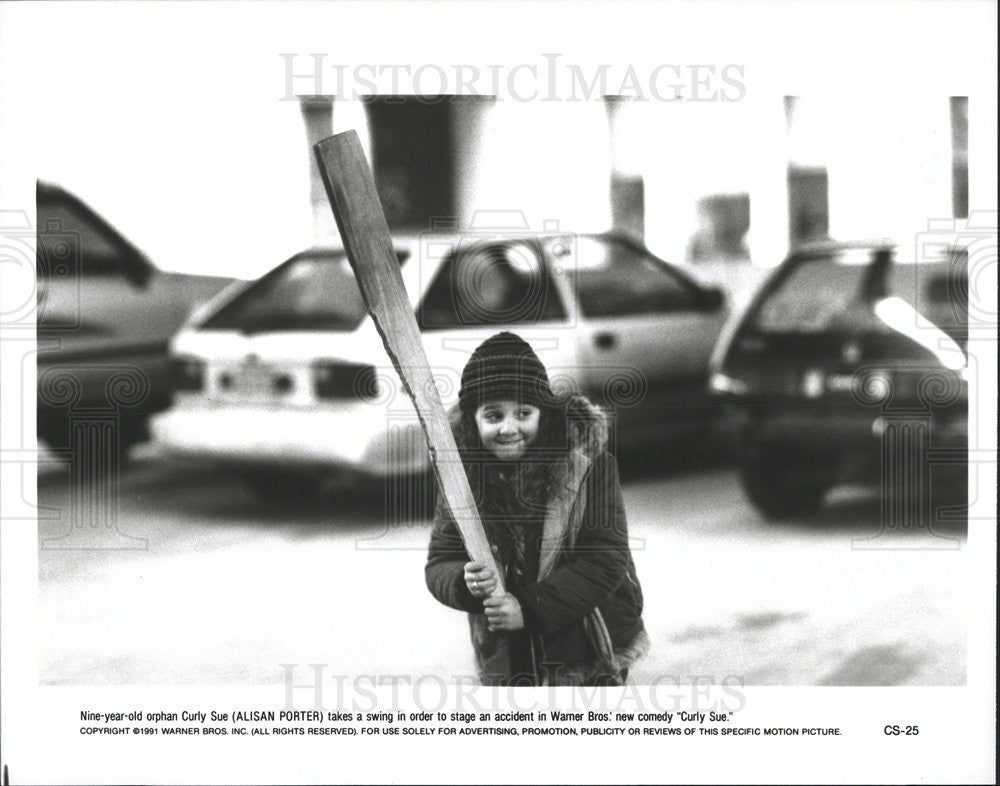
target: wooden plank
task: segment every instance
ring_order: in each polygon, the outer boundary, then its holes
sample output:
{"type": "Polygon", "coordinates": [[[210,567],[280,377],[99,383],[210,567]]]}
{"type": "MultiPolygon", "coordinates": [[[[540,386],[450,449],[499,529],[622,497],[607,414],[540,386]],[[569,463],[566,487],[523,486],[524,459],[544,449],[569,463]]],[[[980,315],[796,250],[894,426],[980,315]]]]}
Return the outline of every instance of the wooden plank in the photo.
{"type": "Polygon", "coordinates": [[[456,523],[471,557],[492,567],[497,573],[498,585],[493,595],[504,594],[503,582],[489,546],[457,447],[425,354],[418,325],[407,295],[389,231],[369,166],[356,133],[352,130],[319,141],[314,149],[338,227],[367,308],[373,319],[391,361],[414,405],[426,438],[435,474],[443,497],[456,523]]]}

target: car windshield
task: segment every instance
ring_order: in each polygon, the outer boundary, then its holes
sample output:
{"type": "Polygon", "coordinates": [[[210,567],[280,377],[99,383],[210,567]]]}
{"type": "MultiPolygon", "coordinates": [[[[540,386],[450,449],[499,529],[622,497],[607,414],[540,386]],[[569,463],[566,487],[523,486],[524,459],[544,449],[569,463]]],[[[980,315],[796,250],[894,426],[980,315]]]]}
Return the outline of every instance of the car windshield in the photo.
{"type": "MultiPolygon", "coordinates": [[[[367,312],[353,273],[343,252],[308,252],[294,257],[250,286],[203,323],[202,330],[238,330],[245,333],[314,330],[348,332],[357,329],[367,312]]],[[[399,254],[401,263],[406,255],[399,254]]]]}
{"type": "Polygon", "coordinates": [[[567,263],[576,279],[582,312],[589,318],[624,317],[636,315],[660,314],[694,310],[697,306],[696,291],[658,259],[642,249],[614,238],[578,237],[576,245],[576,253],[567,263]]]}
{"type": "Polygon", "coordinates": [[[964,346],[967,332],[967,277],[964,253],[919,264],[896,262],[891,251],[884,249],[852,249],[836,254],[806,256],[789,266],[770,288],[751,319],[749,328],[758,334],[881,333],[900,332],[892,317],[910,315],[909,322],[917,328],[933,325],[964,346]]]}

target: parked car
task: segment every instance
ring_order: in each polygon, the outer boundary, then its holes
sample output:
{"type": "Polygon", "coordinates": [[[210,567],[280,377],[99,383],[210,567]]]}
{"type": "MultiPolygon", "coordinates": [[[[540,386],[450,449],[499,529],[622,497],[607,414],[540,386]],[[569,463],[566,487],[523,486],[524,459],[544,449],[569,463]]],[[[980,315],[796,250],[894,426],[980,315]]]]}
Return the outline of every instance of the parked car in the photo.
{"type": "MultiPolygon", "coordinates": [[[[609,234],[463,237],[434,235],[400,241],[397,248],[407,289],[421,328],[426,351],[446,407],[457,400],[461,370],[477,345],[500,329],[511,329],[529,341],[546,364],[557,389],[585,391],[615,410],[619,440],[660,438],[665,431],[701,428],[709,411],[706,389],[709,355],[728,313],[722,291],[700,284],[629,238],[609,234]]],[[[177,454],[241,468],[253,478],[255,490],[286,494],[339,469],[374,477],[419,475],[429,469],[426,447],[415,414],[366,311],[344,252],[337,249],[310,249],[291,258],[251,285],[233,287],[175,336],[172,346],[177,385],[176,404],[153,421],[158,443],[177,454]]]]}
{"type": "Polygon", "coordinates": [[[964,495],[968,430],[967,393],[967,278],[965,254],[955,249],[918,262],[915,250],[885,242],[851,244],[826,242],[795,249],[764,283],[741,318],[726,329],[713,355],[710,387],[726,404],[737,425],[742,482],[749,499],[767,516],[778,518],[815,512],[832,486],[851,481],[882,483],[886,493],[928,502],[930,486],[964,495]]]}
{"type": "Polygon", "coordinates": [[[148,437],[147,420],[151,414],[169,406],[171,386],[167,350],[169,338],[177,331],[195,304],[212,297],[233,279],[159,272],[148,257],[78,197],[56,185],[38,181],[36,189],[37,240],[36,282],[38,295],[37,354],[38,386],[37,435],[53,449],[69,448],[73,423],[111,426],[122,450],[148,437]]]}

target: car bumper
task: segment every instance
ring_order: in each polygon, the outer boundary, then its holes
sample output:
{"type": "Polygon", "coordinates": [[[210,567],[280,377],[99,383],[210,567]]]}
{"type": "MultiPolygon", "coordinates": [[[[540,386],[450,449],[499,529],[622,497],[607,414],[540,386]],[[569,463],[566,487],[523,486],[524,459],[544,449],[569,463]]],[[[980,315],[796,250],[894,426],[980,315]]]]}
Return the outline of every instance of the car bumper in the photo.
{"type": "Polygon", "coordinates": [[[341,468],[372,476],[419,474],[429,468],[428,452],[422,430],[415,416],[388,416],[384,410],[362,406],[338,411],[277,410],[264,407],[222,408],[176,408],[154,417],[151,424],[152,439],[168,454],[212,463],[238,465],[282,465],[341,468]]]}
{"type": "Polygon", "coordinates": [[[122,353],[48,353],[38,359],[37,407],[40,415],[77,413],[84,417],[93,411],[149,414],[167,408],[171,399],[169,367],[166,355],[152,356],[122,351],[122,353]]]}
{"type": "Polygon", "coordinates": [[[730,435],[736,451],[742,446],[767,444],[836,460],[844,469],[842,474],[861,479],[878,474],[880,468],[894,455],[905,461],[922,453],[926,462],[940,466],[938,472],[965,465],[968,446],[968,416],[964,405],[937,411],[892,411],[852,407],[836,408],[810,408],[791,404],[781,407],[772,402],[766,405],[727,408],[724,420],[726,433],[730,435]]]}
{"type": "Polygon", "coordinates": [[[875,412],[844,409],[828,411],[792,410],[766,413],[756,418],[756,434],[766,441],[801,443],[805,441],[842,449],[854,446],[863,449],[882,442],[889,433],[906,433],[924,439],[930,448],[966,449],[968,432],[967,418],[957,415],[946,416],[917,412],[875,412]]]}

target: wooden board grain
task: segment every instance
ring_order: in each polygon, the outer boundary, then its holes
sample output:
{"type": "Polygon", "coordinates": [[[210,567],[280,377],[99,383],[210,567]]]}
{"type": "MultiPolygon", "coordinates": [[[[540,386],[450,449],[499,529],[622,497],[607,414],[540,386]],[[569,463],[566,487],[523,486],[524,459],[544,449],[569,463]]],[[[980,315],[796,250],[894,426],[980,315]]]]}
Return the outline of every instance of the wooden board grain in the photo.
{"type": "Polygon", "coordinates": [[[418,325],[407,295],[387,224],[370,169],[356,132],[348,131],[317,142],[314,150],[339,230],[363,297],[392,363],[414,405],[425,435],[441,493],[458,527],[470,557],[494,568],[500,581],[493,595],[504,594],[503,582],[489,546],[443,405],[425,354],[418,325]]]}

